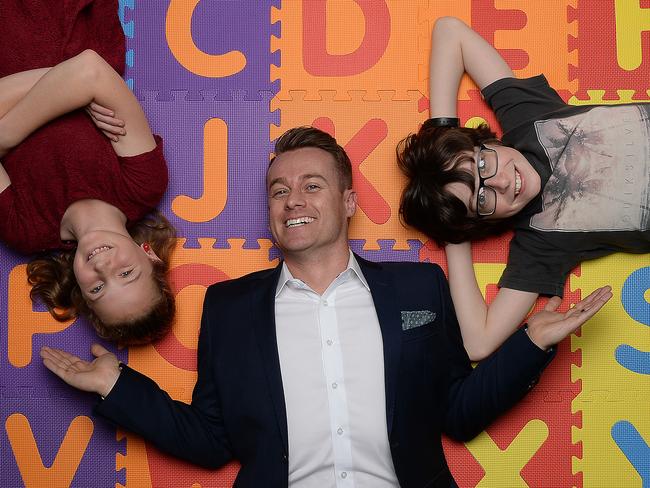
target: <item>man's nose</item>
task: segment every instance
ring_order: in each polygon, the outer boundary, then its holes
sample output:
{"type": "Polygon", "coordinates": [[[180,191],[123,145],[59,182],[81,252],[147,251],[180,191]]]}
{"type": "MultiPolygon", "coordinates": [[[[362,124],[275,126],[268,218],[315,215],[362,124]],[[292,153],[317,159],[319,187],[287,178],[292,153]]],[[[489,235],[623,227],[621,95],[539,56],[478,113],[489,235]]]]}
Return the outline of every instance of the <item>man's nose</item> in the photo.
{"type": "Polygon", "coordinates": [[[305,205],[305,200],[302,192],[296,191],[291,191],[285,200],[285,204],[287,208],[292,209],[296,207],[300,207],[305,205]]]}

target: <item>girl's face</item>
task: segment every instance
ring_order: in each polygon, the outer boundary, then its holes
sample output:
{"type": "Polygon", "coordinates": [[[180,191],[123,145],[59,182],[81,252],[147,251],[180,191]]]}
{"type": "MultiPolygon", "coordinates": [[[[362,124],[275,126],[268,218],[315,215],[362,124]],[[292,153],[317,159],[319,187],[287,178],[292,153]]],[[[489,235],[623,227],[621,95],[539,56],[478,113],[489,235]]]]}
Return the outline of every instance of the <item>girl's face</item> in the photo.
{"type": "Polygon", "coordinates": [[[152,277],[153,263],[160,260],[152,250],[146,251],[129,237],[109,231],[94,231],[83,236],[79,241],[73,264],[74,272],[82,294],[88,305],[105,324],[117,323],[146,314],[160,295],[152,277]]]}
{"type": "MultiPolygon", "coordinates": [[[[493,214],[484,218],[491,219],[502,219],[510,217],[522,210],[541,190],[541,179],[539,175],[525,157],[517,150],[506,146],[494,145],[485,146],[495,151],[498,161],[498,167],[495,175],[485,180],[484,185],[494,190],[496,194],[496,206],[493,214]]],[[[478,158],[479,148],[475,148],[474,154],[467,153],[471,160],[463,162],[459,165],[461,169],[465,169],[472,174],[475,179],[475,188],[473,193],[468,186],[460,181],[448,184],[447,189],[465,203],[471,215],[477,215],[477,194],[479,190],[478,158]]]]}

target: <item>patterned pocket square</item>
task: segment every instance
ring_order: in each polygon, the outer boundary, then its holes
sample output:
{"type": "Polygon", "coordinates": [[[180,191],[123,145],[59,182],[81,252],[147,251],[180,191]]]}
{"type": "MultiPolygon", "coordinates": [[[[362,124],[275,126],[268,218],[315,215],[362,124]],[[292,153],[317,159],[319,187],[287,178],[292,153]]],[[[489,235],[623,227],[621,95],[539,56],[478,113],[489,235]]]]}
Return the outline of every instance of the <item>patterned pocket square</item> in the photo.
{"type": "Polygon", "coordinates": [[[419,327],[434,321],[436,318],[436,313],[432,312],[428,310],[419,310],[415,311],[401,311],[402,327],[404,331],[419,327]]]}

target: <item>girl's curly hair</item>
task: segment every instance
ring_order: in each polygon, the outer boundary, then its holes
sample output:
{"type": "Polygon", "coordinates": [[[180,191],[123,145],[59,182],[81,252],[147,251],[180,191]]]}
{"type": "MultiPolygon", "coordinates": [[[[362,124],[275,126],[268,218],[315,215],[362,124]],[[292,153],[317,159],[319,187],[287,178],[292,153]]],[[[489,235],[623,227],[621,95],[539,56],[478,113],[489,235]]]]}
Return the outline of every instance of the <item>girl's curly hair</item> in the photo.
{"type": "Polygon", "coordinates": [[[81,315],[87,317],[100,337],[118,342],[123,345],[133,345],[149,343],[163,337],[170,329],[175,312],[175,297],[166,277],[172,252],[176,242],[174,228],[161,213],[156,213],[130,226],[129,233],[136,243],[148,242],[161,261],[153,263],[152,279],[160,292],[158,299],[144,316],[128,318],[124,323],[104,324],[86,302],[82,295],[73,270],[73,263],[76,250],[61,250],[35,258],[27,266],[28,281],[32,286],[30,296],[33,300],[40,299],[47,307],[52,316],[59,321],[65,321],[81,315]]]}

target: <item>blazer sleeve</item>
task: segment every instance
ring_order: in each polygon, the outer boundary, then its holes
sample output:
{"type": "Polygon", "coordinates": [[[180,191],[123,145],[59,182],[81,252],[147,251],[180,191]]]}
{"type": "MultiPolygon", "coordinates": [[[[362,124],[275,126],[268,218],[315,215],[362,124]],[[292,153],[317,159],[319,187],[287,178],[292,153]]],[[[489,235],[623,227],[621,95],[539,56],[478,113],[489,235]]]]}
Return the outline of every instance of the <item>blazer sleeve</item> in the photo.
{"type": "Polygon", "coordinates": [[[444,322],[447,358],[449,368],[443,430],[451,437],[460,441],[470,440],[482,431],[501,414],[516,404],[537,382],[541,373],[555,355],[555,348],[548,352],[539,349],[529,338],[524,329],[519,329],[494,353],[473,368],[463,346],[460,330],[446,280],[441,272],[440,286],[441,296],[445,318],[444,322]]]}
{"type": "Polygon", "coordinates": [[[95,407],[95,413],[124,428],[136,433],[162,450],[174,456],[208,468],[218,468],[232,459],[231,448],[224,427],[219,397],[215,382],[211,350],[213,346],[212,330],[215,325],[217,307],[213,300],[212,288],[209,288],[205,298],[198,347],[198,379],[193,392],[191,405],[173,399],[152,380],[127,366],[123,366],[119,379],[108,396],[95,407]]]}

